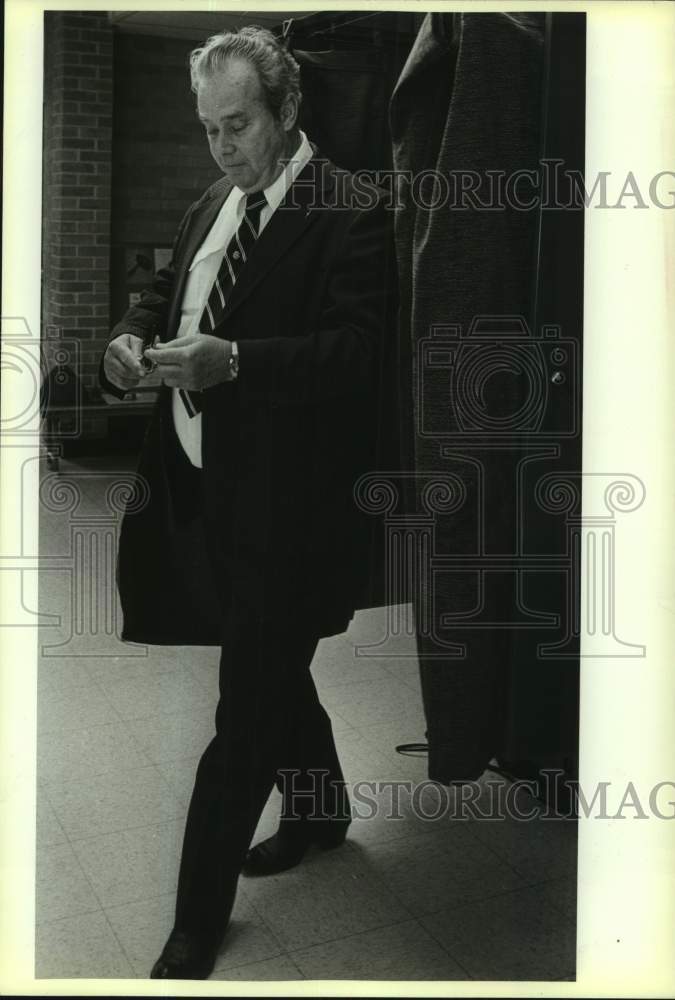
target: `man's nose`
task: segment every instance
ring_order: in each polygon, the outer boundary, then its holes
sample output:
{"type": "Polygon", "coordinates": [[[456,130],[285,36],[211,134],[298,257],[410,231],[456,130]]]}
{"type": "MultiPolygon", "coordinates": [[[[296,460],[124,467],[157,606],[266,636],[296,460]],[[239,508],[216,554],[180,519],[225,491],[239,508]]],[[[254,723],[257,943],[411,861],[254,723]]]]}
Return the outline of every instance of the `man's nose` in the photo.
{"type": "Polygon", "coordinates": [[[229,156],[233,155],[236,151],[236,146],[234,142],[231,138],[223,137],[219,140],[219,146],[221,154],[225,156],[229,156]]]}

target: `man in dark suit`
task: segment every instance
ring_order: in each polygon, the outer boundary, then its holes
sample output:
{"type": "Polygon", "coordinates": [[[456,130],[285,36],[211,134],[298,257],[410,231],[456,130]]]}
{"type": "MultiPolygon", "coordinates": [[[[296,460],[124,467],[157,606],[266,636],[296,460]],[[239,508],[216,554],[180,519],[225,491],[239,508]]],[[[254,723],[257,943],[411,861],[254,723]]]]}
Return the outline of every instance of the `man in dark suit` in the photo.
{"type": "Polygon", "coordinates": [[[328,717],[318,699],[309,668],[319,638],[344,631],[355,608],[364,604],[369,526],[353,500],[357,477],[373,467],[379,374],[390,309],[391,245],[386,215],[377,191],[356,187],[353,177],[319,157],[297,124],[300,99],[298,64],[268,31],[250,28],[215,36],[191,55],[191,79],[212,155],[225,176],[188,210],[178,230],[172,261],[114,329],[102,363],[101,383],[119,395],[139,384],[148,365],[156,366],[164,384],[143,447],[139,470],[147,485],[147,497],[129,504],[121,530],[118,573],[126,639],[146,643],[221,645],[220,688],[215,735],[199,764],[184,837],[173,931],[152,971],[152,978],[206,978],[211,971],[232,909],[239,874],[264,875],[297,865],[311,844],[332,848],[344,842],[351,811],[328,717]],[[275,781],[284,798],[278,834],[249,850],[261,811],[275,781]]]}

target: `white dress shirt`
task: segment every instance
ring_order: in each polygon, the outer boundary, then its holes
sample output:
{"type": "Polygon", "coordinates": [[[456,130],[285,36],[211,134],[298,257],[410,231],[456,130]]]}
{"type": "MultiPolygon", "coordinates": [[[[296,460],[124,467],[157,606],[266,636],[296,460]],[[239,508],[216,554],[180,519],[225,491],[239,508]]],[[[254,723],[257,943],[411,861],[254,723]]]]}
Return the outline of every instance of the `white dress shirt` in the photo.
{"type": "MultiPolygon", "coordinates": [[[[244,215],[246,194],[235,185],[224,203],[212,226],[191,262],[183,296],[180,320],[177,337],[199,332],[199,322],[221,264],[225,249],[239,227],[244,215]]],[[[275,181],[264,190],[267,203],[261,211],[259,232],[260,234],[284,198],[289,187],[313,155],[313,151],[305,133],[300,131],[300,145],[275,181]]],[[[173,389],[172,401],[173,417],[178,438],[187,456],[195,467],[202,468],[202,413],[189,417],[177,389],[173,389]]]]}

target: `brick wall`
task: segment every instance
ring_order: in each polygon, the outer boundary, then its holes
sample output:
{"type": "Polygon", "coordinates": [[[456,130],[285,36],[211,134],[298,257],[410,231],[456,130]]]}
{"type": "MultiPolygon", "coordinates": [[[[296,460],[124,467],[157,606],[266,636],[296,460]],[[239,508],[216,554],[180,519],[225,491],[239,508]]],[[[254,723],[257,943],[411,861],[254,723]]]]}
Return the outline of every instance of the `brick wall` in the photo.
{"type": "Polygon", "coordinates": [[[202,127],[196,119],[194,97],[189,88],[188,53],[199,43],[179,39],[120,33],[114,39],[114,84],[112,218],[112,310],[115,321],[125,307],[128,285],[125,281],[124,251],[170,247],[178,224],[187,206],[221,175],[209,153],[202,127]]]}
{"type": "Polygon", "coordinates": [[[45,13],[45,57],[43,195],[43,329],[58,328],[59,334],[44,340],[48,356],[61,339],[79,341],[80,372],[87,384],[94,384],[100,351],[109,327],[110,207],[112,114],[112,31],[105,13],[45,13]]]}
{"type": "Polygon", "coordinates": [[[48,364],[53,362],[55,349],[64,341],[79,341],[79,373],[88,386],[96,386],[99,360],[111,327],[126,306],[125,249],[170,247],[177,225],[190,202],[219,176],[195,115],[187,67],[188,53],[198,42],[113,32],[106,13],[47,12],[45,18],[42,322],[48,364]]]}

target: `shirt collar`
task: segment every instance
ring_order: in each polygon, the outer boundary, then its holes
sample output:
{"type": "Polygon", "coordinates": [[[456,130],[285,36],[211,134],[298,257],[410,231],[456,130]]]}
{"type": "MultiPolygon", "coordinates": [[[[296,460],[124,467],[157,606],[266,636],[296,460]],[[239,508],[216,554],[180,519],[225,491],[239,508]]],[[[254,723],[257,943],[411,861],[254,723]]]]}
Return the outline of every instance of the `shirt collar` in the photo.
{"type": "MultiPolygon", "coordinates": [[[[314,152],[305,133],[300,129],[300,143],[297,150],[285,165],[279,175],[264,191],[268,206],[263,207],[264,221],[276,210],[283,200],[288,190],[300,172],[313,156],[314,152]]],[[[234,185],[224,202],[214,224],[190,264],[190,271],[203,259],[223,248],[223,233],[226,229],[226,219],[230,211],[234,210],[237,227],[243,218],[245,206],[245,194],[241,189],[234,185]]]]}
{"type": "Polygon", "coordinates": [[[274,211],[280,205],[292,183],[313,155],[313,151],[305,133],[300,130],[300,143],[297,150],[285,165],[276,180],[263,190],[270,209],[274,211]]]}

